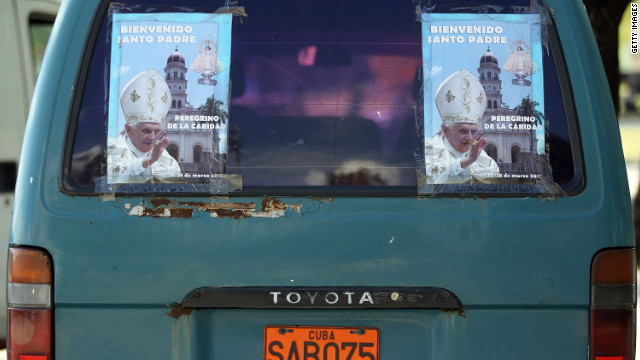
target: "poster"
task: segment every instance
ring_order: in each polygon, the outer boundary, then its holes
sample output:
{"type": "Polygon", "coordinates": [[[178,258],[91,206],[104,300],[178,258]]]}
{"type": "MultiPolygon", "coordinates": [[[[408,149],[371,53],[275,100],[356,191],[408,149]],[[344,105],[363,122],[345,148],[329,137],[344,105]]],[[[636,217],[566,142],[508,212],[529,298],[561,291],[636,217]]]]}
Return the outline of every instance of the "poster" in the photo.
{"type": "Polygon", "coordinates": [[[185,183],[189,184],[208,183],[210,179],[226,172],[228,118],[231,29],[232,14],[169,13],[141,14],[113,14],[107,146],[107,184],[159,183],[185,183]]]}
{"type": "Polygon", "coordinates": [[[453,14],[423,13],[422,17],[424,86],[424,180],[422,192],[435,192],[440,184],[536,184],[544,176],[545,144],[544,92],[540,16],[535,14],[453,14]]]}

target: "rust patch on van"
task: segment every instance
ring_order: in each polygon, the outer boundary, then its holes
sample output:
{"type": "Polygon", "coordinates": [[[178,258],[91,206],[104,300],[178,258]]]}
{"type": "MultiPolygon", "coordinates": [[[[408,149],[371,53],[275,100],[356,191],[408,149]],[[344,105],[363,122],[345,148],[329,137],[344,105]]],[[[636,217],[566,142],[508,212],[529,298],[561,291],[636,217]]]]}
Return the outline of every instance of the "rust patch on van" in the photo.
{"type": "Polygon", "coordinates": [[[215,209],[217,210],[211,210],[210,212],[216,216],[214,217],[225,218],[235,218],[233,219],[247,218],[251,217],[251,215],[245,211],[241,210],[240,210],[215,209]]]}
{"type": "Polygon", "coordinates": [[[205,202],[183,202],[178,202],[178,205],[183,206],[189,206],[204,211],[211,212],[219,210],[231,210],[235,209],[244,210],[255,210],[256,205],[254,202],[248,203],[227,203],[205,202]]]}
{"type": "Polygon", "coordinates": [[[273,198],[264,198],[261,204],[261,207],[262,211],[286,211],[287,209],[287,205],[281,201],[273,198]]]}
{"type": "Polygon", "coordinates": [[[444,309],[443,312],[446,313],[457,312],[458,315],[463,318],[466,318],[466,316],[465,312],[464,307],[461,307],[457,309],[444,309]]]}
{"type": "Polygon", "coordinates": [[[170,199],[166,198],[152,198],[151,197],[150,202],[153,206],[157,208],[161,206],[167,206],[172,205],[173,202],[170,199]]]}
{"type": "Polygon", "coordinates": [[[125,209],[129,210],[128,214],[132,216],[153,217],[190,218],[196,216],[198,212],[204,212],[209,213],[211,217],[220,218],[229,218],[238,219],[256,217],[264,217],[275,218],[283,216],[289,210],[294,212],[301,213],[302,205],[297,204],[293,205],[284,203],[284,202],[274,198],[264,198],[259,206],[254,202],[247,203],[235,202],[218,202],[174,201],[167,198],[158,197],[149,199],[146,206],[144,204],[133,206],[126,204],[125,209]]]}
{"type": "Polygon", "coordinates": [[[168,209],[160,208],[156,209],[144,208],[142,211],[142,216],[157,217],[165,217],[167,216],[166,211],[168,209]]]}
{"type": "Polygon", "coordinates": [[[176,320],[182,316],[187,315],[187,316],[191,314],[193,310],[194,309],[187,309],[183,308],[181,303],[175,302],[174,302],[169,306],[171,309],[169,313],[166,313],[166,315],[176,320]]]}
{"type": "Polygon", "coordinates": [[[226,203],[204,202],[178,202],[178,205],[183,206],[188,206],[210,213],[213,217],[241,219],[242,218],[247,218],[251,217],[251,212],[254,212],[256,207],[255,203],[226,203]]]}
{"type": "Polygon", "coordinates": [[[170,214],[170,216],[176,218],[189,218],[193,216],[193,209],[191,208],[171,208],[170,210],[169,208],[170,214]]]}
{"type": "Polygon", "coordinates": [[[262,217],[275,217],[284,216],[287,210],[292,210],[298,213],[302,213],[301,212],[302,205],[289,205],[281,201],[274,198],[263,198],[261,205],[261,212],[256,214],[255,216],[262,217]]]}

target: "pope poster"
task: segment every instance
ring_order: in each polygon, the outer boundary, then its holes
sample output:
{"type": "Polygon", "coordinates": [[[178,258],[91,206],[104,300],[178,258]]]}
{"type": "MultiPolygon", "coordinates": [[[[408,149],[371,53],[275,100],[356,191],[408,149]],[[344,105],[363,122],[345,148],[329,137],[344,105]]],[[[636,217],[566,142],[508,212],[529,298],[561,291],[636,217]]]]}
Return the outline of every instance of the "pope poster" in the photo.
{"type": "Polygon", "coordinates": [[[496,15],[424,13],[422,17],[424,75],[424,112],[425,170],[424,185],[453,184],[535,184],[543,174],[539,166],[545,155],[545,127],[540,15],[501,14],[496,15]]]}
{"type": "Polygon", "coordinates": [[[225,173],[227,151],[231,18],[230,14],[161,13],[157,14],[113,14],[111,73],[108,130],[107,170],[108,184],[150,183],[172,182],[177,183],[207,183],[213,177],[225,173]]]}

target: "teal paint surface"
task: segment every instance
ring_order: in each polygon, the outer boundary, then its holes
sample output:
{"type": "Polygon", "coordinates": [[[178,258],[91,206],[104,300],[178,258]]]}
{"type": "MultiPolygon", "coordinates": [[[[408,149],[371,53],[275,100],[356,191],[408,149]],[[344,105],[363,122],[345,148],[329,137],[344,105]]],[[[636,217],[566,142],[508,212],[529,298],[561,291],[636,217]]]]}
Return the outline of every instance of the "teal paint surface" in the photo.
{"type": "MultiPolygon", "coordinates": [[[[276,217],[216,218],[192,205],[193,216],[186,218],[143,217],[130,214],[136,206],[155,210],[147,197],[129,196],[110,197],[70,195],[61,192],[59,182],[70,104],[86,36],[91,26],[98,0],[66,1],[57,22],[36,89],[21,161],[11,231],[11,244],[43,247],[52,255],[54,270],[55,336],[56,359],[142,358],[175,359],[261,358],[263,326],[275,323],[315,325],[374,326],[381,328],[381,359],[553,358],[584,359],[587,355],[590,258],[601,248],[634,246],[629,193],[617,124],[597,50],[580,1],[549,1],[560,37],[572,85],[582,141],[586,184],[584,191],[573,196],[552,198],[342,197],[318,199],[303,197],[277,197],[291,208],[276,217]],[[176,319],[166,316],[172,303],[181,301],[190,291],[203,286],[432,286],[446,288],[458,297],[465,308],[464,315],[434,311],[318,311],[200,310],[176,319]]],[[[169,198],[171,202],[232,203],[255,204],[257,214],[263,197],[218,199],[193,197],[169,198]]]]}

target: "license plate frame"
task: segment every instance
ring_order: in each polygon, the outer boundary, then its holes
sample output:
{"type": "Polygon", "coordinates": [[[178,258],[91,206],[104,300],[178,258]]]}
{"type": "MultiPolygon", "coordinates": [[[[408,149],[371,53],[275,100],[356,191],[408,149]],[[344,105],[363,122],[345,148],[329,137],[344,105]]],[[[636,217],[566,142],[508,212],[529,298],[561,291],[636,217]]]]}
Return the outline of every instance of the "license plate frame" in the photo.
{"type": "Polygon", "coordinates": [[[356,360],[379,360],[380,330],[375,327],[307,326],[267,325],[264,329],[264,360],[307,359],[356,360]]]}

